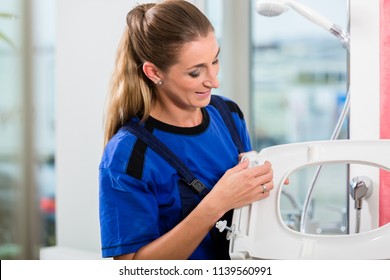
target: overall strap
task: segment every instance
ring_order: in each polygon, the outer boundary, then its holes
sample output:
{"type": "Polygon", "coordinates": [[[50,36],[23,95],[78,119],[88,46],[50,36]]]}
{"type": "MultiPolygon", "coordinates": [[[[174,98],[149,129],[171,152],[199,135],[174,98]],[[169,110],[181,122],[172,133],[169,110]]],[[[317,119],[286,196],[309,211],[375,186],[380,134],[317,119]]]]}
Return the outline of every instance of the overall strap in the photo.
{"type": "Polygon", "coordinates": [[[161,156],[175,169],[187,185],[198,195],[202,198],[207,194],[209,190],[207,188],[202,182],[198,180],[183,162],[165,145],[160,141],[148,130],[142,126],[130,121],[123,127],[132,133],[139,139],[161,156]]]}
{"type": "Polygon", "coordinates": [[[238,133],[232,116],[228,106],[221,96],[213,95],[211,97],[211,105],[212,105],[218,110],[222,117],[228,129],[235,144],[237,148],[239,153],[241,153],[245,152],[244,147],[242,143],[238,133]]]}

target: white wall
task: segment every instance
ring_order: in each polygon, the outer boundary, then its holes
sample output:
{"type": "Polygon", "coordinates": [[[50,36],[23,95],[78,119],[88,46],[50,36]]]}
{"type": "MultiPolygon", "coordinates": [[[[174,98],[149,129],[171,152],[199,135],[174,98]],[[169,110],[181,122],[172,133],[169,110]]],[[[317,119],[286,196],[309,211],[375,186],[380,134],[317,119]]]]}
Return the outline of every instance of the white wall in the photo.
{"type": "Polygon", "coordinates": [[[66,247],[97,252],[100,256],[100,232],[98,216],[98,169],[103,145],[102,138],[102,121],[104,106],[110,75],[113,68],[116,49],[126,23],[126,14],[136,4],[144,1],[128,0],[58,0],[57,9],[56,92],[56,173],[56,191],[57,209],[56,213],[57,235],[57,246],[66,247]]]}
{"type": "Polygon", "coordinates": [[[251,11],[250,1],[223,0],[223,31],[221,46],[223,51],[221,53],[221,70],[223,66],[223,79],[221,82],[221,93],[238,103],[246,118],[247,126],[250,127],[250,103],[249,99],[250,87],[250,24],[249,16],[251,11]]]}
{"type": "MultiPolygon", "coordinates": [[[[379,124],[380,82],[379,45],[379,0],[372,1],[360,0],[351,0],[351,61],[350,65],[351,69],[351,107],[350,138],[354,140],[375,140],[379,139],[379,124]]],[[[365,166],[356,167],[351,170],[351,179],[355,176],[367,176],[371,178],[376,186],[370,198],[364,203],[362,211],[362,231],[377,227],[379,220],[378,206],[379,204],[379,192],[378,188],[379,176],[379,172],[378,168],[369,168],[365,166]]],[[[351,201],[351,218],[353,224],[354,222],[354,214],[353,201],[351,201]]]]}

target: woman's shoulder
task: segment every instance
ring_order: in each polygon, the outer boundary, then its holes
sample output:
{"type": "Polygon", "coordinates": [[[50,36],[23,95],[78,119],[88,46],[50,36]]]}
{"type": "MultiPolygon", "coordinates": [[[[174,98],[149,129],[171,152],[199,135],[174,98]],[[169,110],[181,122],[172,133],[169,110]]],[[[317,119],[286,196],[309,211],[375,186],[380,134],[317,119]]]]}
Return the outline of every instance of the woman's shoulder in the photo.
{"type": "Polygon", "coordinates": [[[219,99],[223,101],[224,102],[231,113],[236,113],[242,119],[244,118],[243,113],[239,106],[236,102],[229,98],[225,96],[219,95],[212,95],[210,105],[208,106],[215,106],[215,103],[216,99],[219,99]]]}
{"type": "Polygon", "coordinates": [[[130,156],[137,138],[131,133],[125,129],[121,128],[109,141],[105,147],[103,153],[100,166],[102,168],[106,168],[123,169],[127,163],[129,156],[130,156]]]}

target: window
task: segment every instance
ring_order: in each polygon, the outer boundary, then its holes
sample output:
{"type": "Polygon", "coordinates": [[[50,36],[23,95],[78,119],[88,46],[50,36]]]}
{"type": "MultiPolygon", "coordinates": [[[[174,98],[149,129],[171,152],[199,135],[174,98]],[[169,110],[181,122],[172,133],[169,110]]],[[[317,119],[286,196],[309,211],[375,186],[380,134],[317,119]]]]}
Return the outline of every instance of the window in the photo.
{"type": "MultiPolygon", "coordinates": [[[[253,12],[252,17],[252,75],[251,108],[253,119],[251,128],[255,147],[259,149],[271,145],[306,141],[330,139],[341,109],[345,101],[347,90],[347,53],[340,41],[328,32],[290,8],[286,13],[276,17],[264,17],[253,12]]],[[[344,1],[321,1],[307,0],[299,2],[327,16],[330,15],[337,25],[347,24],[347,13],[344,1]]],[[[341,137],[347,139],[347,131],[346,126],[341,137]]],[[[252,0],[253,7],[257,1],[252,0]]]]}

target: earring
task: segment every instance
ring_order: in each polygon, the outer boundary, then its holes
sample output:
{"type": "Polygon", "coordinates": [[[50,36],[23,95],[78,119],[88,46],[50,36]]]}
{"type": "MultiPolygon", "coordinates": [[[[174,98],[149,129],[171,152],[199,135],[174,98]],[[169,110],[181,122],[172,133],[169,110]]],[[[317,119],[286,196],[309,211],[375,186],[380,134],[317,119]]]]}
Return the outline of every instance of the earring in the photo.
{"type": "Polygon", "coordinates": [[[158,82],[157,80],[157,85],[159,85],[159,86],[163,84],[163,83],[160,79],[158,82]]]}

